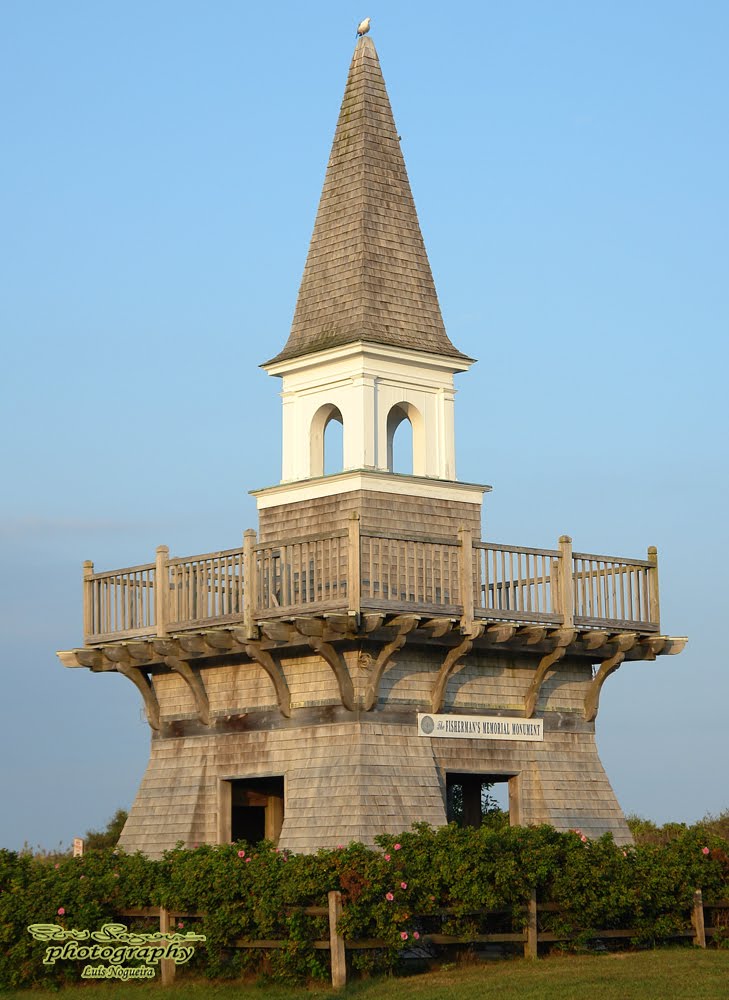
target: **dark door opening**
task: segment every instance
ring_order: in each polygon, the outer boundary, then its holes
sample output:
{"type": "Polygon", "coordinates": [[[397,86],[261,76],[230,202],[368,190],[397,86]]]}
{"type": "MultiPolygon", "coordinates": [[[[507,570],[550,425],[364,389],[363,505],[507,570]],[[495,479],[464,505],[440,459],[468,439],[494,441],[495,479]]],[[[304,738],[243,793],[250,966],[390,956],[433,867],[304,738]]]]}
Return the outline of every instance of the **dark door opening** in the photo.
{"type": "Polygon", "coordinates": [[[277,844],[280,835],[284,816],[284,777],[274,776],[273,777],[238,779],[231,781],[231,841],[244,840],[253,846],[265,839],[277,844]]]}
{"type": "Polygon", "coordinates": [[[446,803],[447,821],[456,823],[461,826],[479,827],[483,825],[496,826],[508,826],[510,822],[510,805],[508,793],[504,796],[503,791],[511,784],[511,776],[450,772],[446,773],[446,803]]]}

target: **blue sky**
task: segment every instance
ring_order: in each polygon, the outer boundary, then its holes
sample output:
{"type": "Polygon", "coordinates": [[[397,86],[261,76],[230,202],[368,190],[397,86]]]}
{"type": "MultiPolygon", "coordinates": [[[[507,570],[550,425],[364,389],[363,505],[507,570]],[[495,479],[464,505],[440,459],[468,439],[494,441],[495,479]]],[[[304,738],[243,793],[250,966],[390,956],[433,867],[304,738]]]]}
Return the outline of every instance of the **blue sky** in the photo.
{"type": "Polygon", "coordinates": [[[90,557],[100,570],[147,562],[160,542],[180,556],[234,546],[257,518],[248,492],[280,478],[279,384],[256,367],[286,342],[357,26],[368,13],[390,95],[449,336],[480,363],[458,380],[457,414],[458,478],[494,485],[485,503],[485,538],[525,545],[552,546],[563,532],[583,551],[642,556],[650,543],[659,546],[663,630],[691,638],[682,656],[624,665],[605,687],[597,723],[600,754],[623,807],[658,820],[691,820],[728,807],[725,711],[729,690],[725,648],[713,639],[726,618],[729,206],[728,5],[716,2],[454,4],[397,2],[366,9],[349,3],[250,5],[237,2],[4,0],[0,36],[0,226],[0,302],[3,489],[0,498],[2,636],[0,846],[55,846],[129,806],[146,764],[149,737],[136,690],[123,678],[65,670],[53,652],[80,644],[80,563],[90,557]]]}

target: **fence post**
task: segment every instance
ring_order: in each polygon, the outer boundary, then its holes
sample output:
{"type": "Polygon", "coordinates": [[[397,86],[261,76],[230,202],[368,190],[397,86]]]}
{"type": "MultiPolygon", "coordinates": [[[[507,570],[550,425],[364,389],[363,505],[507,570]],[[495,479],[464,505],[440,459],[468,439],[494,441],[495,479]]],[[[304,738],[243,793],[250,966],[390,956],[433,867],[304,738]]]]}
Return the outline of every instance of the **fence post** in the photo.
{"type": "Polygon", "coordinates": [[[169,619],[169,589],[168,568],[169,548],[163,544],[156,548],[154,601],[156,630],[157,637],[167,635],[167,626],[169,619]]]}
{"type": "Polygon", "coordinates": [[[359,614],[361,606],[361,561],[360,528],[359,512],[353,511],[348,522],[348,579],[347,583],[348,611],[359,614]]]}
{"type": "Polygon", "coordinates": [[[659,579],[658,576],[658,561],[657,548],[654,546],[650,546],[647,551],[648,561],[652,564],[648,570],[649,608],[649,612],[650,622],[660,627],[659,579]]]}
{"type": "Polygon", "coordinates": [[[473,555],[473,544],[472,531],[461,525],[458,530],[459,542],[459,561],[460,595],[463,612],[461,620],[461,628],[466,634],[472,630],[474,617],[473,555]]]}
{"type": "Polygon", "coordinates": [[[559,537],[560,560],[560,571],[559,575],[560,591],[560,609],[563,620],[563,627],[570,628],[574,625],[574,604],[573,573],[572,540],[570,536],[564,535],[559,537]]]}
{"type": "Polygon", "coordinates": [[[94,570],[94,565],[92,561],[86,560],[83,564],[83,633],[85,642],[91,637],[94,631],[93,612],[93,581],[91,580],[94,570]]]}
{"type": "Polygon", "coordinates": [[[331,969],[332,987],[338,989],[346,985],[347,976],[346,971],[346,953],[344,939],[338,934],[338,922],[342,912],[342,902],[341,891],[329,891],[328,896],[330,943],[331,969]]]}
{"type": "Polygon", "coordinates": [[[536,959],[538,955],[538,935],[537,912],[537,897],[536,890],[532,890],[531,894],[527,903],[527,916],[526,939],[524,947],[524,957],[536,959]]]}
{"type": "Polygon", "coordinates": [[[247,638],[256,638],[255,617],[255,610],[257,606],[257,581],[255,548],[256,540],[256,532],[252,529],[245,529],[243,536],[244,562],[243,600],[244,604],[244,628],[247,638]]]}
{"type": "MultiPolygon", "coordinates": [[[[175,975],[176,969],[174,961],[170,959],[164,959],[160,961],[161,971],[161,981],[163,986],[170,986],[174,984],[175,975]]],[[[169,911],[163,907],[160,907],[159,915],[160,929],[160,934],[168,934],[170,930],[171,919],[169,911]]]]}
{"type": "Polygon", "coordinates": [[[704,920],[703,899],[701,890],[696,890],[693,897],[692,924],[695,935],[693,939],[693,945],[706,949],[705,923],[704,920]]]}

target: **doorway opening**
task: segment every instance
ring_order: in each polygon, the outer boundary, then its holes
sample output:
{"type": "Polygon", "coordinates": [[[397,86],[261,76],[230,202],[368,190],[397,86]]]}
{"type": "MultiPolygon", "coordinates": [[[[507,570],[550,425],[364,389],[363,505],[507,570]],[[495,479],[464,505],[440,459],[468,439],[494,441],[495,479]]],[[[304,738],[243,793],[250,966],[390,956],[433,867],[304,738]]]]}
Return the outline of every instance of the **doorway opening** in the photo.
{"type": "Polygon", "coordinates": [[[459,772],[446,772],[446,805],[447,821],[456,823],[460,826],[477,827],[486,826],[499,827],[519,824],[519,816],[518,775],[490,774],[459,772]]]}
{"type": "Polygon", "coordinates": [[[253,846],[265,839],[277,845],[280,835],[284,817],[284,776],[269,776],[264,777],[237,779],[223,783],[229,786],[229,812],[230,832],[227,841],[234,841],[244,840],[253,846]]]}

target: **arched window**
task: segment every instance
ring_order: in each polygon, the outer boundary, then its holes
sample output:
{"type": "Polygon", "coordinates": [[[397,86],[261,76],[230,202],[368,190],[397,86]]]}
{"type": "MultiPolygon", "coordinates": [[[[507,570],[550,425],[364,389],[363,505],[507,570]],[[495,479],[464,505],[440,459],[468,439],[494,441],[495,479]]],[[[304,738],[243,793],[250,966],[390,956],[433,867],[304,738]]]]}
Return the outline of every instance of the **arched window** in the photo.
{"type": "Polygon", "coordinates": [[[387,416],[387,466],[389,471],[404,474],[423,474],[425,467],[423,447],[422,418],[419,410],[410,403],[402,402],[392,407],[387,416]]]}
{"type": "Polygon", "coordinates": [[[343,419],[340,410],[332,404],[325,404],[316,411],[312,420],[310,435],[310,476],[315,477],[333,474],[343,470],[343,419]]]}

